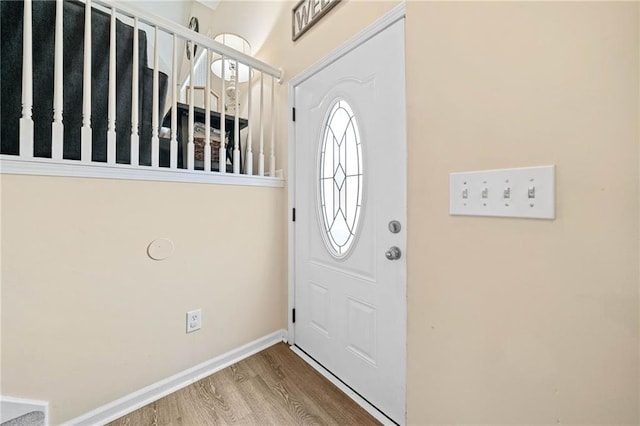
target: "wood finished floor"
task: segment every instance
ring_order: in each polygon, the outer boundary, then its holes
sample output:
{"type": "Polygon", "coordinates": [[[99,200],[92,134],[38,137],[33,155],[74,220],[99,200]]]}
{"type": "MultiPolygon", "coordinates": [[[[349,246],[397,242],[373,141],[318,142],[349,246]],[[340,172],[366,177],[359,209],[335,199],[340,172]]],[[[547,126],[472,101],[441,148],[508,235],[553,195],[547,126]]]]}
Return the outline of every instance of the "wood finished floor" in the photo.
{"type": "Polygon", "coordinates": [[[291,351],[285,343],[279,343],[267,349],[108,424],[108,426],[182,425],[186,426],[205,425],[298,425],[303,424],[330,425],[376,425],[380,423],[291,351]]]}

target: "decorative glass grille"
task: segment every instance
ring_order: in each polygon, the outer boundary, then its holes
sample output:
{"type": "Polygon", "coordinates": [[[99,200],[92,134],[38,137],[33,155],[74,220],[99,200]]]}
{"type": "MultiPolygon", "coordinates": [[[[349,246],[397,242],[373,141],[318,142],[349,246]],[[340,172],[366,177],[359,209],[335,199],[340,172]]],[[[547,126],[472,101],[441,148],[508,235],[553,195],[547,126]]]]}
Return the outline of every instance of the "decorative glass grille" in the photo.
{"type": "Polygon", "coordinates": [[[344,99],[338,99],[333,104],[324,127],[319,163],[319,196],[324,238],[330,252],[336,257],[344,257],[349,251],[355,239],[361,212],[363,189],[363,166],[361,140],[356,119],[352,109],[344,99]]]}

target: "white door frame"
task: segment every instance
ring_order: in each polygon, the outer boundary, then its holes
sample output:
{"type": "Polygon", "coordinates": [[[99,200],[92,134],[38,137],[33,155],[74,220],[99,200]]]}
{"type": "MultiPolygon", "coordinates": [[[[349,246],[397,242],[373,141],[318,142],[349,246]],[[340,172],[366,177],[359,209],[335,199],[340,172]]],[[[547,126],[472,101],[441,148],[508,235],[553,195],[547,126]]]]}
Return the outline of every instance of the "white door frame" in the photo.
{"type": "MultiPolygon", "coordinates": [[[[342,57],[401,19],[406,17],[406,3],[401,3],[389,12],[325,57],[308,68],[289,81],[288,86],[288,97],[289,113],[292,114],[295,107],[295,87],[342,57]]],[[[288,125],[288,174],[287,178],[288,192],[288,278],[288,344],[295,345],[295,329],[292,312],[295,302],[295,228],[292,216],[293,208],[295,208],[295,181],[296,175],[295,164],[296,154],[295,125],[291,116],[288,125]]],[[[359,398],[354,398],[361,406],[364,400],[358,401],[359,398]]],[[[344,391],[350,389],[342,386],[338,386],[344,391]]],[[[380,421],[386,420],[376,416],[380,421]]],[[[348,396],[354,397],[347,392],[348,396]]],[[[371,412],[367,407],[363,407],[371,412]]],[[[336,385],[337,380],[333,381],[336,385]]]]}

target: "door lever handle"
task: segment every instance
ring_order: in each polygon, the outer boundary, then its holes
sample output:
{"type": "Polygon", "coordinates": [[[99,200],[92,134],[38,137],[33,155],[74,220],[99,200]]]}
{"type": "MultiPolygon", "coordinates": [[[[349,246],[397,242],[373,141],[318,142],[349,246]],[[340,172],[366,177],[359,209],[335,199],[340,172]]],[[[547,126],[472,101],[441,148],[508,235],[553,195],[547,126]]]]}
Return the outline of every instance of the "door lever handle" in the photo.
{"type": "Polygon", "coordinates": [[[400,258],[401,256],[401,251],[398,247],[394,246],[393,246],[388,250],[386,251],[385,255],[388,260],[396,260],[400,258]]]}

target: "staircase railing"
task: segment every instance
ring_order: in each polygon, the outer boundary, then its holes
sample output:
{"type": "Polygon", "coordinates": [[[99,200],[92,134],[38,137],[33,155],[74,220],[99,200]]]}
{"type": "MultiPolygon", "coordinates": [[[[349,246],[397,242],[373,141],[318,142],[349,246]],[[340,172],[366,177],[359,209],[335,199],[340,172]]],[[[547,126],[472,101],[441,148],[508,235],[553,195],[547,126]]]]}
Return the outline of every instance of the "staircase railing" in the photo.
{"type": "MultiPolygon", "coordinates": [[[[33,91],[33,43],[32,0],[24,0],[22,99],[21,117],[19,121],[19,155],[0,155],[3,172],[17,171],[20,167],[16,162],[37,162],[40,166],[34,169],[43,170],[42,164],[49,163],[75,165],[99,165],[102,171],[106,167],[130,169],[122,177],[132,176],[131,169],[206,175],[276,176],[275,85],[282,77],[281,70],[162,17],[145,13],[129,4],[108,0],[85,0],[82,102],[81,153],[79,160],[63,159],[65,126],[63,106],[63,60],[65,53],[63,49],[63,0],[56,0],[53,106],[53,116],[51,124],[51,158],[35,157],[34,150],[33,91]],[[259,87],[253,96],[249,88],[246,109],[247,117],[258,117],[257,124],[239,117],[237,92],[235,98],[235,112],[232,117],[225,112],[227,82],[222,68],[219,122],[220,137],[217,168],[212,166],[213,150],[210,96],[204,96],[204,146],[200,156],[204,165],[201,171],[195,168],[194,129],[195,116],[193,77],[189,86],[191,102],[188,106],[188,131],[186,139],[178,134],[179,120],[178,66],[182,59],[178,47],[183,40],[206,51],[207,70],[211,67],[214,57],[229,61],[236,66],[249,66],[249,75],[258,74],[253,79],[259,87]],[[133,54],[131,106],[130,164],[123,164],[116,159],[116,86],[117,82],[116,21],[124,17],[133,20],[133,54]],[[153,106],[151,129],[151,165],[141,165],[139,155],[141,126],[139,112],[138,31],[141,23],[152,26],[154,40],[152,53],[153,79],[153,106]],[[92,57],[96,54],[109,54],[106,162],[92,161],[92,121],[97,118],[91,116],[92,94],[91,89],[92,57]],[[157,108],[159,96],[159,53],[158,36],[162,31],[172,38],[171,80],[169,84],[170,114],[170,159],[167,164],[160,165],[161,108],[157,108]],[[108,52],[91,52],[91,12],[96,6],[106,8],[110,14],[110,43],[108,52]],[[246,127],[245,168],[241,169],[240,141],[241,125],[246,127]],[[270,85],[270,116],[265,117],[265,85],[270,85]],[[254,173],[254,133],[258,139],[257,170],[254,173]],[[183,151],[182,167],[178,168],[179,142],[183,151]],[[233,140],[227,141],[225,137],[228,133],[233,135],[233,140]],[[270,126],[270,134],[266,135],[266,126],[270,126]],[[226,145],[232,144],[233,150],[226,145]]],[[[208,71],[206,81],[206,94],[210,92],[212,76],[208,71]]],[[[195,56],[191,54],[190,71],[192,76],[195,56]]],[[[195,181],[207,181],[201,175],[195,181]]],[[[115,178],[117,173],[106,173],[115,178]]],[[[11,125],[4,120],[1,125],[11,125]]]]}

